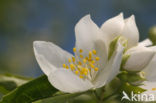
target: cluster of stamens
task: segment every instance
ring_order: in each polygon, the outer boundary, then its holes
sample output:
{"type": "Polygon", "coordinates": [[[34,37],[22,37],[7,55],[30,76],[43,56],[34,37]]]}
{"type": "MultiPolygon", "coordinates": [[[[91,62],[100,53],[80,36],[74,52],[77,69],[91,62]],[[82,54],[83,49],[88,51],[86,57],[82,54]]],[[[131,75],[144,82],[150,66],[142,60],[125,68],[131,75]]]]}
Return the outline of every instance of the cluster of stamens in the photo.
{"type": "Polygon", "coordinates": [[[83,50],[81,49],[79,49],[78,53],[76,48],[73,48],[73,52],[75,53],[75,56],[71,58],[68,59],[69,64],[67,65],[68,64],[63,64],[63,68],[67,69],[71,69],[72,73],[73,72],[82,79],[86,79],[86,78],[91,80],[95,75],[99,69],[98,66],[98,62],[100,59],[97,55],[97,51],[95,50],[89,51],[88,55],[86,56],[83,55],[83,50]]]}

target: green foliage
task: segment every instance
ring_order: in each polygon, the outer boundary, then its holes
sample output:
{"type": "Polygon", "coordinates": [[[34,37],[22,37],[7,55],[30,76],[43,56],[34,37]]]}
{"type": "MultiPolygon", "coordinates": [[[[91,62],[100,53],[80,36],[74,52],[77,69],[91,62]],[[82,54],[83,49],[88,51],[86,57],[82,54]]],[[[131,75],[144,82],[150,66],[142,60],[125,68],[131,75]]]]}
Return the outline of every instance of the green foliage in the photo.
{"type": "MultiPolygon", "coordinates": [[[[122,82],[121,86],[119,90],[119,95],[117,99],[118,99],[120,102],[123,95],[122,93],[123,91],[126,92],[126,93],[130,98],[131,96],[132,91],[134,94],[140,94],[144,92],[145,91],[147,90],[141,88],[137,86],[135,86],[125,82],[122,82]]],[[[140,103],[140,102],[130,101],[125,99],[120,103],[140,103]]],[[[143,102],[141,102],[141,103],[142,103],[143,102]]]]}
{"type": "Polygon", "coordinates": [[[122,82],[127,82],[131,84],[136,85],[139,83],[140,83],[145,80],[145,78],[141,78],[143,77],[138,73],[133,73],[125,71],[122,71],[118,76],[122,82]]]}
{"type": "Polygon", "coordinates": [[[145,79],[141,77],[138,73],[131,73],[124,71],[122,71],[117,77],[119,78],[121,82],[119,83],[121,83],[120,86],[119,92],[123,93],[121,92],[124,91],[129,94],[133,91],[135,93],[141,93],[145,91],[145,89],[140,88],[139,85],[141,85],[142,81],[146,80],[145,79]]]}
{"type": "MultiPolygon", "coordinates": [[[[117,100],[120,101],[121,101],[121,99],[123,95],[122,93],[123,91],[127,93],[127,96],[128,94],[130,98],[131,96],[132,91],[134,94],[139,94],[145,92],[146,90],[138,86],[142,84],[139,84],[144,80],[141,76],[140,78],[140,75],[136,73],[131,73],[124,71],[117,76],[120,80],[121,82],[120,87],[118,91],[118,95],[117,100]]],[[[124,103],[134,103],[136,102],[132,102],[131,100],[131,102],[125,99],[121,102],[124,103]]],[[[139,103],[138,101],[137,103],[139,103]]]]}
{"type": "Polygon", "coordinates": [[[18,87],[14,90],[3,97],[1,102],[0,103],[32,103],[32,102],[40,99],[49,97],[56,93],[57,91],[49,82],[46,76],[44,76],[46,75],[42,76],[29,82],[24,84],[19,87],[18,87]]]}
{"type": "Polygon", "coordinates": [[[110,43],[109,48],[108,59],[109,61],[114,52],[116,47],[117,41],[119,40],[120,36],[117,37],[110,43]]]}
{"type": "Polygon", "coordinates": [[[17,87],[31,80],[31,78],[29,78],[18,76],[13,75],[9,74],[1,74],[0,77],[0,92],[4,94],[5,94],[11,91],[17,87]]]}
{"type": "Polygon", "coordinates": [[[10,81],[5,81],[7,82],[0,82],[0,92],[3,94],[7,94],[8,93],[17,87],[17,86],[14,82],[10,81]]]}
{"type": "Polygon", "coordinates": [[[129,94],[133,91],[135,94],[145,92],[146,90],[141,88],[137,86],[135,86],[125,82],[122,82],[122,84],[119,90],[120,92],[124,91],[129,94]]]}
{"type": "Polygon", "coordinates": [[[84,93],[75,93],[73,94],[63,94],[58,96],[54,96],[49,98],[43,99],[32,103],[65,103],[69,101],[72,101],[74,98],[75,97],[80,95],[84,93]]]}
{"type": "MultiPolygon", "coordinates": [[[[19,87],[10,92],[3,97],[1,102],[0,103],[42,103],[86,103],[96,103],[100,101],[100,103],[104,103],[105,102],[110,103],[114,103],[121,102],[121,99],[123,95],[122,92],[124,91],[129,95],[130,95],[132,91],[136,94],[144,92],[145,90],[136,85],[133,85],[133,82],[137,82],[137,81],[141,80],[141,78],[139,74],[135,73],[131,73],[124,71],[126,72],[121,72],[116,78],[104,87],[94,90],[86,91],[88,92],[76,93],[69,94],[67,93],[63,93],[54,88],[49,82],[46,75],[45,77],[45,75],[35,79],[23,84],[18,81],[18,83],[17,83],[19,87]]],[[[12,80],[16,80],[15,77],[13,75],[12,80]]],[[[10,86],[15,88],[15,87],[11,85],[6,85],[9,87],[10,86]]],[[[9,84],[9,82],[6,82],[6,84],[9,84]]],[[[8,80],[6,78],[3,80],[8,80]]],[[[20,78],[21,82],[24,82],[21,80],[20,78]]]]}
{"type": "Polygon", "coordinates": [[[108,59],[109,60],[113,54],[116,48],[117,42],[119,41],[124,48],[124,53],[126,51],[127,47],[127,39],[125,39],[125,38],[121,36],[117,36],[117,37],[113,39],[109,45],[108,59]]]}

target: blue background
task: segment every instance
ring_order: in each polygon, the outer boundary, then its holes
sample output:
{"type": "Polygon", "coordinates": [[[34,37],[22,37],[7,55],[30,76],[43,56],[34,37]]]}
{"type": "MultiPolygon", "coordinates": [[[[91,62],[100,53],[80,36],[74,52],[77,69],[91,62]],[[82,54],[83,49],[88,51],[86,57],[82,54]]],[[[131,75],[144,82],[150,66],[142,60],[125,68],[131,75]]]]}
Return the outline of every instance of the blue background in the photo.
{"type": "Polygon", "coordinates": [[[134,14],[136,18],[136,22],[140,32],[140,40],[145,39],[148,35],[148,31],[150,27],[156,24],[156,0],[1,0],[0,3],[0,73],[7,73],[20,74],[22,75],[36,77],[42,74],[42,73],[34,57],[32,43],[36,40],[41,40],[50,41],[60,46],[66,50],[71,52],[75,42],[74,27],[76,23],[77,23],[79,19],[87,14],[91,14],[92,19],[100,26],[103,22],[112,17],[115,16],[121,12],[123,12],[126,18],[131,15],[134,14]]]}

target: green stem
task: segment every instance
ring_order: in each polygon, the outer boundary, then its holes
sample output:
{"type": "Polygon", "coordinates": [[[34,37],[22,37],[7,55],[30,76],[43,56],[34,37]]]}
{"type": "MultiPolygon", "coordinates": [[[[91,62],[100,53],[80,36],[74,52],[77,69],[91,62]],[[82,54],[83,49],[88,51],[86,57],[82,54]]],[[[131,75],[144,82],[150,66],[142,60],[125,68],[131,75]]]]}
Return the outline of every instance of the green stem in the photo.
{"type": "Polygon", "coordinates": [[[102,99],[103,102],[106,101],[115,95],[116,95],[116,92],[115,92],[110,95],[102,99]]]}
{"type": "Polygon", "coordinates": [[[99,100],[100,98],[94,89],[93,93],[95,97],[99,100]]]}
{"type": "Polygon", "coordinates": [[[101,100],[103,100],[105,92],[105,87],[103,87],[102,90],[101,97],[100,95],[101,100]]]}
{"type": "Polygon", "coordinates": [[[94,89],[93,93],[96,98],[97,103],[102,103],[102,99],[101,98],[94,89]]]}
{"type": "Polygon", "coordinates": [[[102,99],[102,101],[106,101],[117,94],[119,90],[120,86],[113,92],[113,93],[102,99]]]}

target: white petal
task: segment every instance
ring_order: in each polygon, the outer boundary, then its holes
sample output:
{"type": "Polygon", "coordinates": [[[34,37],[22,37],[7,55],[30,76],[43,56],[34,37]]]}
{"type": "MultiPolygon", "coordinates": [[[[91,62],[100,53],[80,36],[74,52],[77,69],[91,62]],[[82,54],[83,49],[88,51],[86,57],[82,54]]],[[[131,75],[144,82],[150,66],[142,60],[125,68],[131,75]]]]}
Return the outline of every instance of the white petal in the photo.
{"type": "Polygon", "coordinates": [[[150,62],[154,55],[154,54],[153,50],[150,49],[146,47],[142,46],[138,46],[134,47],[130,49],[125,53],[129,55],[130,55],[130,56],[127,61],[125,65],[124,64],[124,69],[128,70],[129,71],[139,71],[143,69],[144,69],[145,66],[150,62]]]}
{"type": "Polygon", "coordinates": [[[146,46],[151,46],[152,45],[152,41],[150,39],[146,39],[144,40],[139,43],[139,45],[146,46]]]}
{"type": "Polygon", "coordinates": [[[124,47],[119,43],[118,42],[118,47],[116,53],[117,54],[114,54],[110,61],[109,66],[110,64],[110,68],[112,68],[112,70],[108,78],[107,82],[109,82],[118,74],[120,70],[120,66],[121,64],[122,58],[124,47]]]}
{"type": "Polygon", "coordinates": [[[80,79],[79,76],[76,75],[69,70],[61,69],[58,70],[55,70],[57,71],[51,73],[48,77],[49,80],[52,85],[56,88],[63,92],[69,93],[80,92],[86,91],[92,88],[93,87],[91,83],[89,82],[91,81],[80,79]]]}
{"type": "Polygon", "coordinates": [[[142,93],[143,94],[147,94],[145,95],[152,96],[150,95],[154,96],[154,100],[156,101],[156,90],[152,90],[156,88],[156,82],[152,82],[146,81],[142,83],[145,84],[140,87],[142,88],[148,90],[142,93]]]}
{"type": "Polygon", "coordinates": [[[101,35],[99,35],[100,31],[100,30],[96,24],[91,20],[90,15],[87,15],[81,19],[76,25],[75,27],[76,41],[76,48],[79,49],[84,49],[84,52],[87,53],[94,48],[95,41],[100,37],[97,37],[101,35]]]}
{"type": "Polygon", "coordinates": [[[68,58],[71,58],[72,56],[71,54],[65,51],[59,47],[52,43],[43,41],[35,41],[33,44],[33,45],[35,56],[43,72],[47,75],[49,75],[50,72],[51,74],[51,72],[56,70],[56,68],[59,68],[63,66],[61,65],[65,63],[66,65],[68,62],[68,58]]]}
{"type": "Polygon", "coordinates": [[[139,34],[138,29],[135,22],[135,18],[133,14],[132,16],[126,19],[125,20],[125,25],[123,29],[122,34],[127,40],[128,38],[128,48],[135,46],[136,46],[139,40],[139,34]]]}
{"type": "Polygon", "coordinates": [[[103,39],[104,37],[107,42],[107,45],[109,45],[109,44],[116,36],[121,35],[122,30],[124,26],[124,24],[123,13],[120,13],[120,14],[110,19],[105,22],[104,23],[101,27],[101,29],[103,32],[103,39]]]}
{"type": "Polygon", "coordinates": [[[119,72],[121,61],[122,59],[123,47],[118,41],[117,49],[114,53],[107,65],[100,71],[99,72],[99,73],[93,82],[96,88],[102,87],[103,86],[107,83],[111,81],[119,72]]]}
{"type": "Polygon", "coordinates": [[[156,51],[156,46],[150,46],[152,47],[147,47],[150,49],[154,51],[155,53],[156,51]]]}
{"type": "Polygon", "coordinates": [[[145,68],[143,71],[145,72],[145,76],[148,81],[156,81],[156,53],[155,55],[150,62],[145,68]]]}
{"type": "Polygon", "coordinates": [[[104,67],[107,62],[108,58],[108,55],[106,46],[103,40],[97,40],[95,43],[95,49],[97,52],[96,56],[100,57],[100,59],[98,63],[100,69],[104,67]]]}

